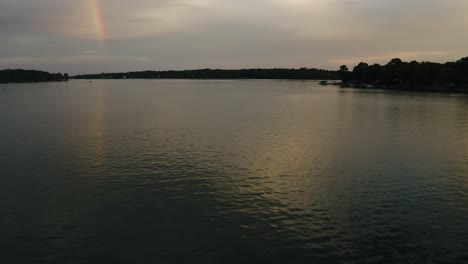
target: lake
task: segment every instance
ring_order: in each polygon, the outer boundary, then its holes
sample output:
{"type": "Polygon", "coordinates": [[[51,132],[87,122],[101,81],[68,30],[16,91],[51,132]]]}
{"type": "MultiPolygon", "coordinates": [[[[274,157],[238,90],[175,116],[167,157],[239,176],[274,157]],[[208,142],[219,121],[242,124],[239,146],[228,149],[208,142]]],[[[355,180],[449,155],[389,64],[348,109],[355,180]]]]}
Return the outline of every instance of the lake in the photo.
{"type": "Polygon", "coordinates": [[[0,258],[2,263],[343,263],[468,263],[468,96],[394,91],[349,89],[318,85],[315,81],[233,80],[94,80],[90,82],[77,80],[63,83],[0,84],[0,258]]]}

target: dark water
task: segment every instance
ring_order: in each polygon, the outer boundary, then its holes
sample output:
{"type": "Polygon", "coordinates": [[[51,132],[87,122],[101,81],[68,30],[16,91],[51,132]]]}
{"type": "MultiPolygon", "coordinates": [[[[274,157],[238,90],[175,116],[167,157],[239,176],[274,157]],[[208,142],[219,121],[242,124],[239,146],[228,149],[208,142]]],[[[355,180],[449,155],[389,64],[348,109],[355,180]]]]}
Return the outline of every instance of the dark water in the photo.
{"type": "Polygon", "coordinates": [[[455,263],[468,262],[468,96],[342,89],[318,86],[315,82],[285,81],[156,81],[73,81],[66,83],[0,85],[0,263],[455,263]]]}

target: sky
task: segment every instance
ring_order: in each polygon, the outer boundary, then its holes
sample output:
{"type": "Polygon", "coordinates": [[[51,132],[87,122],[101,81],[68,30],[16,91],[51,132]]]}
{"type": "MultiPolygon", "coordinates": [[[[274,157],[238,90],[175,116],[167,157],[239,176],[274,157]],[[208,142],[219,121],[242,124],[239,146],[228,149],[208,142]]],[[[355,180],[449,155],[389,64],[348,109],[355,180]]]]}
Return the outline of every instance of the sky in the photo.
{"type": "Polygon", "coordinates": [[[383,64],[396,57],[407,60],[446,62],[468,56],[468,0],[131,0],[0,0],[0,69],[11,68],[34,69],[74,74],[147,70],[172,70],[210,68],[296,68],[300,67],[336,69],[344,63],[350,67],[362,61],[383,64]]]}

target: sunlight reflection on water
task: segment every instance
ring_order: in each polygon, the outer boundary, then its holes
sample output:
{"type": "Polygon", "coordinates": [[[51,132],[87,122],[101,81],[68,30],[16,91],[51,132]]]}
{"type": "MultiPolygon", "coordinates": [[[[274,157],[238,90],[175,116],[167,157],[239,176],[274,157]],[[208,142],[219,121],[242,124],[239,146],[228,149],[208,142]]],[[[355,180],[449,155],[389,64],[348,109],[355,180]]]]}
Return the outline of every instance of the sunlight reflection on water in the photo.
{"type": "Polygon", "coordinates": [[[321,87],[310,81],[231,81],[153,80],[107,81],[40,84],[0,85],[0,145],[1,168],[0,201],[0,256],[7,262],[62,262],[83,263],[90,259],[100,262],[249,262],[353,262],[366,263],[389,262],[467,262],[468,223],[468,149],[466,139],[468,132],[468,101],[464,95],[425,94],[321,87]]]}

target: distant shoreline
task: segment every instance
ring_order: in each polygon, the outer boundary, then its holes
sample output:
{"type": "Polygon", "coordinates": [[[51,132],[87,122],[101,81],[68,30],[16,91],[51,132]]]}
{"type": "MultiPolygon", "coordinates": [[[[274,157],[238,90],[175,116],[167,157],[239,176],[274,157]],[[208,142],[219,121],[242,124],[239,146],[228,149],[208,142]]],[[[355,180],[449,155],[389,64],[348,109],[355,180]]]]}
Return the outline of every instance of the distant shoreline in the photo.
{"type": "Polygon", "coordinates": [[[309,68],[289,69],[283,68],[261,69],[234,69],[230,70],[222,69],[206,69],[186,70],[176,71],[172,70],[164,71],[142,71],[132,72],[108,73],[78,75],[71,77],[74,79],[292,79],[315,80],[339,80],[338,71],[322,70],[323,69],[309,68]]]}
{"type": "Polygon", "coordinates": [[[70,79],[100,80],[104,79],[123,80],[127,79],[162,80],[254,80],[306,80],[319,81],[323,85],[336,85],[345,88],[376,89],[447,93],[468,93],[468,56],[454,62],[438,63],[424,61],[420,62],[415,61],[405,62],[397,58],[393,59],[385,65],[360,63],[351,70],[345,65],[340,66],[336,71],[313,68],[276,68],[218,69],[173,70],[155,71],[151,70],[143,71],[112,73],[86,74],[69,77],[68,74],[53,73],[29,70],[0,70],[0,83],[31,83],[57,81],[66,81],[70,79]]]}
{"type": "MultiPolygon", "coordinates": [[[[343,84],[334,80],[327,80],[332,82],[320,85],[322,86],[332,86],[344,89],[374,90],[398,91],[428,93],[443,93],[447,94],[451,93],[458,94],[468,94],[468,86],[460,87],[451,87],[449,91],[446,87],[440,86],[427,86],[413,87],[391,86],[364,84],[357,85],[343,84]]],[[[319,79],[296,79],[274,78],[202,78],[136,78],[126,79],[94,78],[87,79],[79,78],[74,78],[72,77],[67,80],[49,81],[27,81],[5,82],[0,82],[0,84],[23,84],[46,83],[55,83],[66,82],[70,80],[86,80],[90,81],[97,80],[164,80],[191,80],[200,81],[204,80],[211,81],[224,81],[247,80],[258,80],[260,81],[265,80],[288,81],[312,81],[319,82],[324,81],[319,79]]]]}
{"type": "MultiPolygon", "coordinates": [[[[374,90],[401,91],[411,92],[432,93],[447,93],[464,94],[468,94],[468,86],[458,87],[451,87],[449,91],[446,87],[440,86],[425,86],[413,87],[391,86],[364,84],[357,85],[343,84],[337,80],[326,80],[327,82],[326,84],[321,84],[321,86],[332,86],[344,89],[374,90]]],[[[90,81],[97,80],[161,80],[188,80],[200,81],[205,80],[210,81],[224,81],[247,80],[258,80],[260,81],[265,80],[288,81],[308,81],[321,82],[325,81],[325,80],[313,79],[281,79],[277,78],[273,79],[239,78],[233,79],[223,78],[225,79],[217,78],[149,78],[143,78],[121,79],[105,79],[101,78],[85,79],[80,79],[70,78],[70,80],[86,80],[90,81]]]]}
{"type": "Polygon", "coordinates": [[[69,77],[67,73],[64,74],[60,73],[51,73],[43,71],[32,70],[14,69],[8,69],[6,70],[0,70],[0,83],[4,84],[13,83],[29,83],[52,82],[59,82],[68,81],[69,77]]]}
{"type": "Polygon", "coordinates": [[[447,87],[441,86],[408,86],[404,87],[400,86],[385,86],[381,85],[377,86],[369,85],[364,86],[340,85],[340,88],[345,89],[373,90],[401,91],[409,92],[432,93],[441,93],[468,94],[468,86],[451,87],[449,90],[447,87]]]}
{"type": "Polygon", "coordinates": [[[0,84],[26,84],[43,83],[56,83],[65,82],[69,81],[69,79],[67,80],[59,80],[41,81],[14,81],[6,82],[0,81],[0,84]]]}

